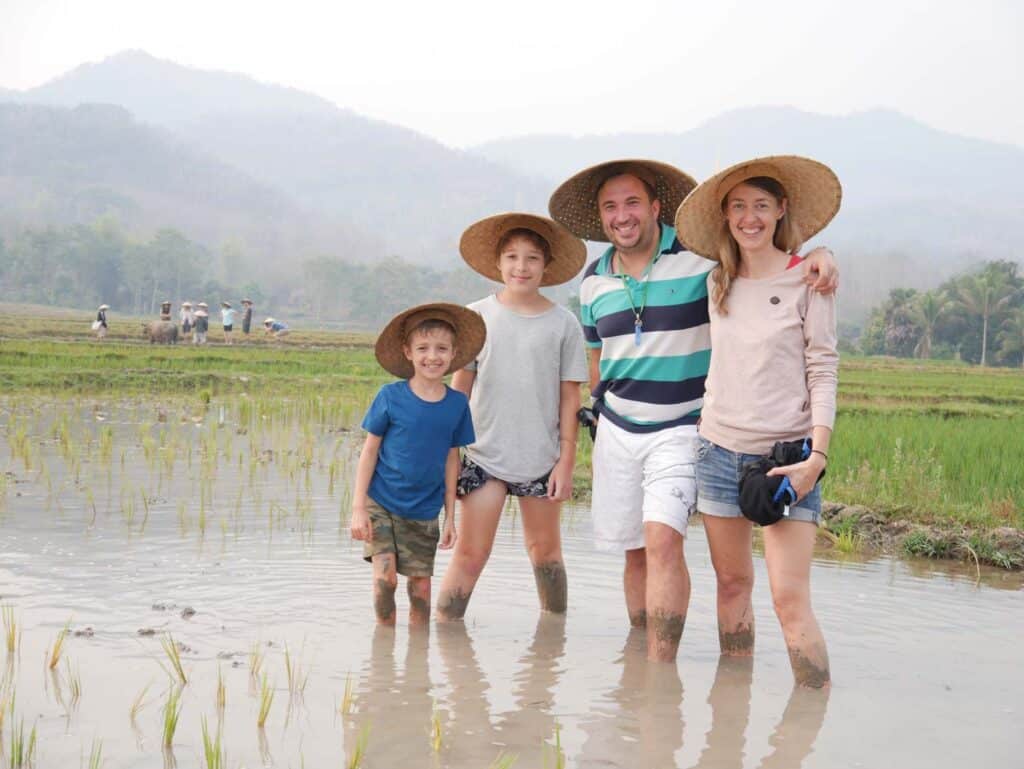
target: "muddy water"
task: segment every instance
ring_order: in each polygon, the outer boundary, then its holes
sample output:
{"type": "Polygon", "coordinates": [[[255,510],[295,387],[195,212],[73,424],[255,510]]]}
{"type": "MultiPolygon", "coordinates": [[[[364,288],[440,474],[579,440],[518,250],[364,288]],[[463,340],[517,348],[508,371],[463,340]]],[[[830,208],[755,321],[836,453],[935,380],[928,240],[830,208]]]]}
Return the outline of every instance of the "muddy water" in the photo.
{"type": "MultiPolygon", "coordinates": [[[[570,767],[1022,767],[1024,595],[1019,576],[889,560],[841,561],[823,553],[813,568],[814,601],[829,643],[835,685],[829,694],[792,690],[788,660],[771,610],[761,561],[756,590],[758,646],[754,660],[719,660],[714,619],[713,579],[702,530],[694,526],[686,548],[693,578],[693,599],[677,666],[647,664],[642,635],[629,632],[621,596],[621,561],[590,551],[586,510],[566,511],[564,525],[571,608],[566,619],[539,615],[516,516],[509,513],[464,624],[434,626],[427,632],[409,632],[404,615],[408,602],[400,591],[398,631],[374,629],[370,571],[348,539],[343,521],[346,469],[330,487],[330,463],[351,464],[351,446],[335,433],[276,420],[274,428],[220,421],[216,408],[195,421],[138,426],[138,413],[95,415],[87,408],[69,407],[72,450],[53,435],[52,414],[21,421],[34,447],[29,469],[10,442],[0,448],[0,471],[8,472],[0,521],[0,594],[20,625],[20,639],[2,692],[15,692],[15,718],[38,730],[37,767],[77,767],[101,738],[106,767],[202,766],[201,717],[222,725],[229,766],[342,767],[367,728],[365,766],[487,767],[502,752],[517,755],[516,767],[554,766],[556,738],[570,767]],[[159,640],[169,632],[180,645],[188,683],[171,751],[162,751],[161,710],[171,684],[159,640]],[[258,685],[251,672],[254,645],[275,695],[264,730],[257,729],[258,685]],[[70,618],[71,633],[56,671],[46,670],[45,651],[70,618]],[[99,460],[98,425],[115,425],[110,462],[99,460]],[[173,462],[148,447],[146,434],[176,446],[173,462]],[[221,458],[184,450],[211,435],[221,458]],[[441,724],[442,746],[436,755],[427,736],[434,718],[441,724]],[[338,713],[347,681],[355,692],[350,714],[338,713]],[[225,684],[226,706],[221,718],[216,705],[218,670],[225,684]],[[148,684],[143,706],[132,722],[130,705],[148,684]],[[80,680],[81,697],[73,703],[72,680],[80,680]],[[285,648],[294,679],[290,693],[285,648]]],[[[4,749],[10,746],[10,712],[4,722],[4,749]]]]}

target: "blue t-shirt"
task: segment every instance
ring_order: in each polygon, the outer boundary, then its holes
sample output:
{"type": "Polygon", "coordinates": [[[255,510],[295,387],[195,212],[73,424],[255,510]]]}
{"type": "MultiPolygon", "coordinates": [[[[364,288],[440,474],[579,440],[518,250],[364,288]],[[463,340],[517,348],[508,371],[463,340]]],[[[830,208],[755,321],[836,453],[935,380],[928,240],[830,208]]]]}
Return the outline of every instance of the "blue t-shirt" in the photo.
{"type": "Polygon", "coordinates": [[[406,379],[383,386],[377,394],[362,423],[363,429],[382,438],[376,466],[368,491],[370,497],[390,513],[411,519],[430,520],[437,518],[444,503],[445,465],[449,449],[474,443],[475,437],[467,399],[464,394],[446,387],[445,397],[437,402],[424,401],[413,393],[406,379]]]}

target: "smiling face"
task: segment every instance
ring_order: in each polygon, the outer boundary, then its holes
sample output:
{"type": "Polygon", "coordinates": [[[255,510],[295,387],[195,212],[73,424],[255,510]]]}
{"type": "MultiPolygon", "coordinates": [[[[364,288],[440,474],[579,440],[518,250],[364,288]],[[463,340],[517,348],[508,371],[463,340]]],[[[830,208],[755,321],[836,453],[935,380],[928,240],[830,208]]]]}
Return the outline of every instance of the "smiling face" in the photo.
{"type": "Polygon", "coordinates": [[[412,331],[403,347],[404,355],[413,364],[414,376],[432,382],[440,381],[447,374],[455,355],[455,340],[453,332],[445,324],[438,325],[412,331]]]}
{"type": "Polygon", "coordinates": [[[774,236],[779,222],[786,213],[787,200],[748,182],[743,182],[734,187],[726,196],[723,206],[730,233],[742,252],[753,252],[774,247],[774,236]]]}
{"type": "Polygon", "coordinates": [[[608,178],[598,190],[597,203],[603,229],[606,236],[619,251],[624,253],[639,252],[650,255],[658,238],[658,218],[660,211],[660,201],[652,199],[649,188],[638,178],[629,173],[608,178]]]}
{"type": "Polygon", "coordinates": [[[543,277],[547,259],[543,248],[531,238],[517,235],[504,240],[497,255],[497,266],[506,289],[513,292],[527,294],[534,294],[538,292],[543,277]]]}

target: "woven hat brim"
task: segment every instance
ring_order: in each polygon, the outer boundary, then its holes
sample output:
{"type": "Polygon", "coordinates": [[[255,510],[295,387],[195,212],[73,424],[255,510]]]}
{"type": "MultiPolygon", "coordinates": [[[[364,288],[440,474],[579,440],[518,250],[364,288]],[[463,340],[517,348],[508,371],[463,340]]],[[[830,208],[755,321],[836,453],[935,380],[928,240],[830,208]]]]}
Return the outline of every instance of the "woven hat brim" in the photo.
{"type": "Polygon", "coordinates": [[[767,156],[746,161],[729,167],[706,180],[690,193],[676,212],[675,223],[678,238],[685,248],[709,259],[718,260],[718,236],[723,220],[722,201],[731,189],[744,180],[759,176],[769,176],[782,184],[787,196],[787,215],[792,218],[804,243],[825,228],[839,210],[842,196],[841,184],[832,169],[817,161],[799,156],[767,156]]]}
{"type": "Polygon", "coordinates": [[[502,279],[497,264],[497,246],[502,237],[511,230],[521,228],[530,230],[540,235],[548,242],[551,252],[551,260],[546,267],[541,282],[541,286],[551,286],[565,283],[577,275],[583,267],[586,260],[586,246],[582,241],[559,223],[545,217],[524,213],[510,212],[487,217],[471,225],[463,234],[460,240],[460,253],[467,264],[484,277],[500,283],[502,279]]]}
{"type": "Polygon", "coordinates": [[[450,324],[456,329],[455,355],[447,374],[463,368],[478,357],[486,338],[486,327],[482,318],[478,313],[463,306],[449,303],[428,303],[408,309],[392,318],[378,337],[375,347],[376,358],[383,368],[399,378],[408,379],[414,375],[414,366],[404,355],[404,345],[407,329],[407,322],[414,317],[417,324],[423,320],[431,319],[442,320],[450,324]]]}
{"type": "Polygon", "coordinates": [[[660,205],[659,221],[671,227],[676,209],[685,198],[697,185],[696,180],[674,166],[660,162],[642,159],[622,159],[593,166],[577,173],[558,187],[549,199],[549,211],[552,217],[584,240],[607,242],[597,205],[597,193],[602,184],[611,177],[626,173],[632,173],[654,185],[660,205]]]}

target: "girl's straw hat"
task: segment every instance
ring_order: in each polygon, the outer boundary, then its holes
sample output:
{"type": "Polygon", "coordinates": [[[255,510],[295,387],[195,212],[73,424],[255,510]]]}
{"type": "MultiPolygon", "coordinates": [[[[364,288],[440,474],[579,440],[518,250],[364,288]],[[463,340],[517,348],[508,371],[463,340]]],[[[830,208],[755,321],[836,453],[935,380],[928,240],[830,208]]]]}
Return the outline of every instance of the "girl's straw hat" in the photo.
{"type": "Polygon", "coordinates": [[[508,231],[519,228],[531,230],[544,238],[550,246],[551,261],[545,268],[541,282],[542,286],[558,285],[571,279],[579,273],[586,260],[586,245],[561,224],[545,217],[522,213],[503,213],[483,219],[470,226],[463,234],[460,240],[460,251],[463,258],[474,270],[491,280],[501,282],[502,278],[497,265],[498,259],[497,247],[500,240],[508,231]]]}
{"type": "Polygon", "coordinates": [[[397,377],[409,379],[414,373],[413,365],[405,356],[403,347],[409,332],[425,320],[442,320],[456,329],[455,355],[448,372],[460,370],[477,357],[486,339],[486,327],[480,315],[474,311],[459,305],[448,303],[430,303],[408,309],[394,317],[383,330],[377,340],[375,348],[376,357],[382,367],[397,377]]]}
{"type": "Polygon", "coordinates": [[[631,174],[643,180],[655,189],[657,198],[660,202],[659,221],[671,226],[675,210],[697,183],[692,177],[671,165],[654,161],[639,159],[626,159],[606,162],[586,169],[576,174],[559,186],[552,195],[549,202],[549,210],[553,218],[565,225],[576,235],[586,240],[607,242],[597,205],[597,193],[602,184],[610,178],[624,174],[631,174]]]}
{"type": "Polygon", "coordinates": [[[722,203],[727,194],[736,186],[746,180],[756,177],[770,177],[780,182],[785,191],[787,200],[787,215],[793,219],[803,243],[822,230],[838,212],[842,195],[841,185],[834,172],[822,163],[801,156],[768,156],[743,162],[729,167],[706,180],[689,194],[676,213],[675,222],[678,239],[688,250],[714,260],[718,259],[717,244],[724,217],[722,203]]]}

